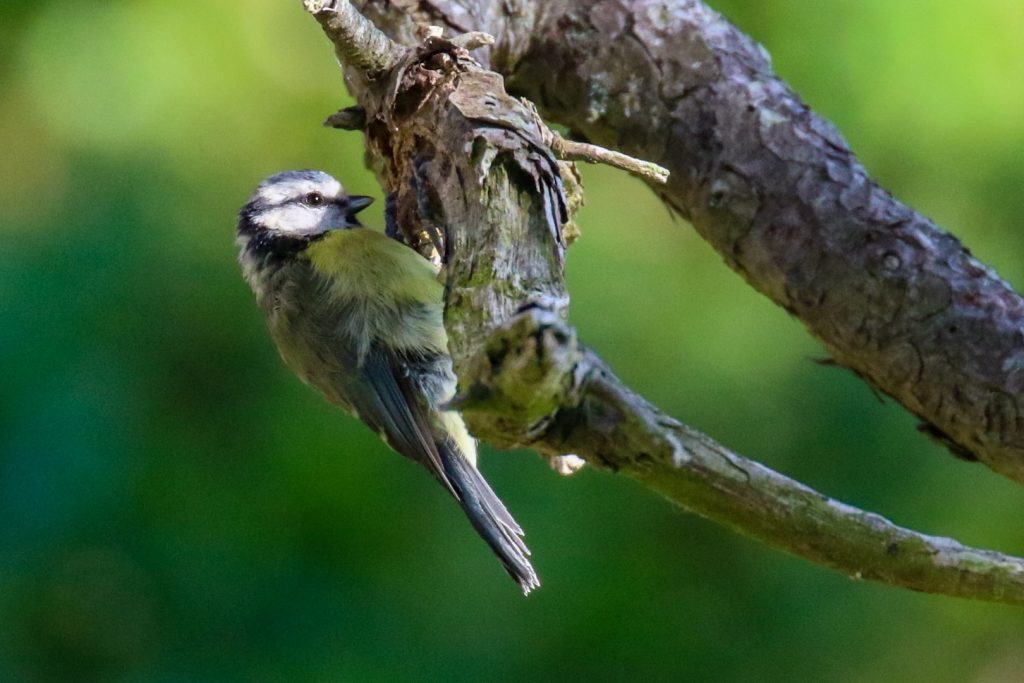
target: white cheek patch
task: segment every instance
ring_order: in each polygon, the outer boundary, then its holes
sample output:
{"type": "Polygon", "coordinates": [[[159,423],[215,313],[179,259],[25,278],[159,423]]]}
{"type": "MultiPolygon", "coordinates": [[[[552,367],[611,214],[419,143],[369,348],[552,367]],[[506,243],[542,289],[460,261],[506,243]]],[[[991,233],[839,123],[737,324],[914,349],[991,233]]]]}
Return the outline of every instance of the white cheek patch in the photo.
{"type": "Polygon", "coordinates": [[[326,228],[323,224],[325,216],[324,211],[315,209],[301,204],[287,204],[266,210],[261,217],[261,221],[268,230],[284,235],[305,236],[323,232],[326,228]]]}

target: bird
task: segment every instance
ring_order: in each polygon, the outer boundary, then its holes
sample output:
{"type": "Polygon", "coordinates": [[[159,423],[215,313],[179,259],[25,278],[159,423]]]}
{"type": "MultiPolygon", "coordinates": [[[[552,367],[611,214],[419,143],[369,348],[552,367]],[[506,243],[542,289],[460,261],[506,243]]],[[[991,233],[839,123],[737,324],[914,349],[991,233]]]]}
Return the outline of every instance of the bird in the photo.
{"type": "Polygon", "coordinates": [[[318,170],[296,170],[278,173],[262,181],[239,213],[237,242],[242,273],[263,312],[271,336],[285,364],[305,383],[373,429],[393,450],[423,466],[459,504],[472,525],[525,594],[540,586],[521,528],[478,470],[476,444],[459,413],[446,407],[455,395],[456,385],[443,318],[443,289],[437,266],[404,243],[362,225],[356,215],[373,201],[370,197],[347,194],[339,180],[318,170]]]}

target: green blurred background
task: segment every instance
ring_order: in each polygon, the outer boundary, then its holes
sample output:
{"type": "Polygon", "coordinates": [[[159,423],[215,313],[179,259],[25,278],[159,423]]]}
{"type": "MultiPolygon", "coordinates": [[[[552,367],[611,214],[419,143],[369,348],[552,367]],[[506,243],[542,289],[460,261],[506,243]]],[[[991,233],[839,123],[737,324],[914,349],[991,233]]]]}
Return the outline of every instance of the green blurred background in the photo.
{"type": "MultiPolygon", "coordinates": [[[[1024,679],[1024,611],[867,585],[761,546],[674,508],[626,479],[592,471],[561,480],[531,453],[485,453],[484,470],[527,531],[544,587],[524,600],[440,487],[294,379],[279,361],[234,260],[235,213],[259,179],[282,168],[315,167],[339,174],[354,193],[381,195],[363,166],[360,136],[320,128],[322,117],[347,103],[329,47],[295,0],[136,0],[73,2],[6,0],[0,10],[0,488],[0,681],[209,681],[578,680],[849,681],[1018,681],[1024,679]]],[[[982,468],[957,461],[915,432],[913,419],[845,372],[813,364],[823,350],[786,314],[746,287],[685,224],[675,222],[643,186],[618,172],[588,166],[582,238],[569,254],[574,323],[630,384],[664,408],[737,450],[850,503],[876,510],[905,525],[1010,552],[1024,553],[1024,491],[982,468]]],[[[1024,283],[1024,40],[1024,5],[1019,1],[719,0],[715,5],[770,49],[779,72],[842,130],[872,172],[896,194],[938,220],[1013,283],[1024,283]]],[[[381,225],[380,202],[367,215],[381,225]]]]}

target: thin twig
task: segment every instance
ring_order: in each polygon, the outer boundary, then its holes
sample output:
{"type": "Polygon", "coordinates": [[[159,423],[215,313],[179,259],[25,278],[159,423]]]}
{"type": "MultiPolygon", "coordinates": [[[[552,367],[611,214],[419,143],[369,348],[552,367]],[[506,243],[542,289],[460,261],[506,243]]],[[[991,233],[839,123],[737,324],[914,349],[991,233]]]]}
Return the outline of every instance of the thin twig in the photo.
{"type": "Polygon", "coordinates": [[[596,145],[568,140],[551,130],[550,148],[557,158],[567,161],[583,161],[591,163],[599,163],[615,167],[637,175],[660,184],[666,183],[670,174],[669,170],[655,163],[639,159],[605,148],[596,145]]]}

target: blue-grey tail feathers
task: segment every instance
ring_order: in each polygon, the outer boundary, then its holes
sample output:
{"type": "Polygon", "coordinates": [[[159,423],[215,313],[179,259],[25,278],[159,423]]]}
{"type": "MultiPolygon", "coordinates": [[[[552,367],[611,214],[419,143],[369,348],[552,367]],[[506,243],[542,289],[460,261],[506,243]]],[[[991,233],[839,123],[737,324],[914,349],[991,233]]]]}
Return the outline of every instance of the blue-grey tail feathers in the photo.
{"type": "Polygon", "coordinates": [[[461,455],[453,442],[446,440],[438,445],[445,474],[455,491],[462,507],[474,528],[492,549],[512,578],[519,584],[525,595],[541,585],[539,579],[528,558],[530,552],[522,539],[523,531],[474,465],[461,455]]]}

